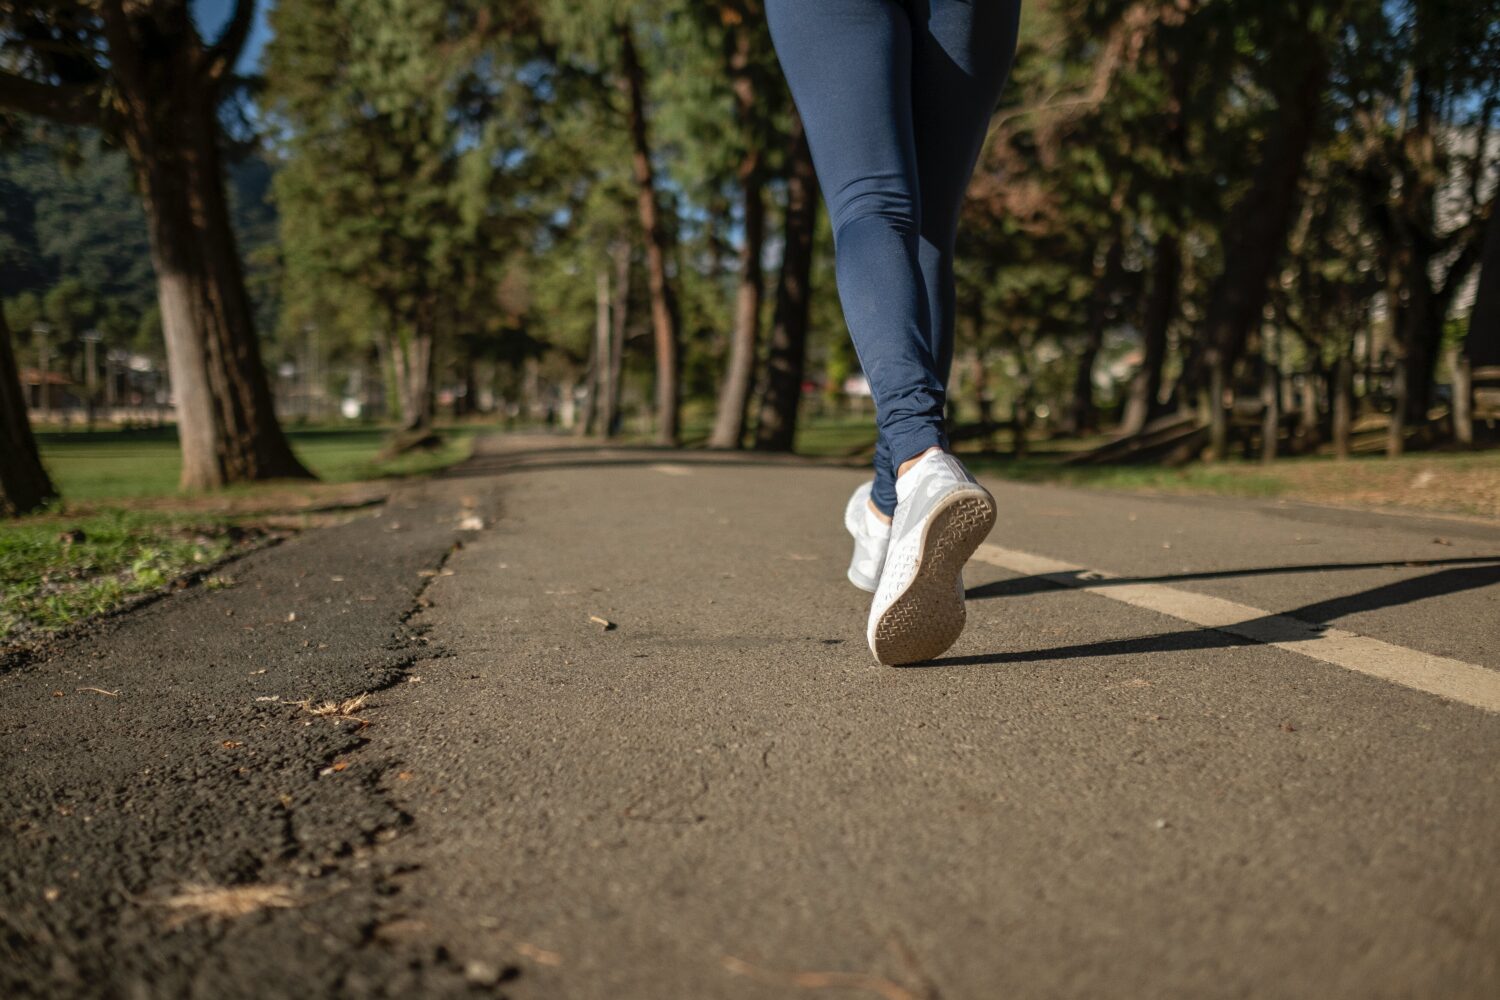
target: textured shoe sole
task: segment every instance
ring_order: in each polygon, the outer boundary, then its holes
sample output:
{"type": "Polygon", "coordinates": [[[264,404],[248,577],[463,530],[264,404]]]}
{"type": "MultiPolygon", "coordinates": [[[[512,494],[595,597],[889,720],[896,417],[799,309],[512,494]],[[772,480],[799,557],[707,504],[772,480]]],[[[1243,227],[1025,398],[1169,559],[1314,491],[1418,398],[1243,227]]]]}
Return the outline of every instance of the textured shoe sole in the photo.
{"type": "Polygon", "coordinates": [[[873,629],[871,646],[876,659],[884,665],[901,665],[928,661],[948,650],[964,630],[966,614],[962,588],[954,587],[965,563],[990,532],[997,518],[993,499],[981,490],[962,490],[951,497],[927,518],[915,573],[909,585],[880,616],[873,629]]]}

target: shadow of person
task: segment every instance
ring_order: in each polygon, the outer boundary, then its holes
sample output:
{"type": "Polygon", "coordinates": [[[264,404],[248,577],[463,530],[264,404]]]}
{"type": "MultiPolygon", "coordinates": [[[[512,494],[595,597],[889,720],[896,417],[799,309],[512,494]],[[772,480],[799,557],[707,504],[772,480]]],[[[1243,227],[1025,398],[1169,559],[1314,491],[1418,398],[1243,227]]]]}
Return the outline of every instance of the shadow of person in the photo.
{"type": "MultiPolygon", "coordinates": [[[[970,666],[1053,661],[1233,647],[1258,643],[1293,643],[1318,637],[1335,622],[1350,615],[1401,606],[1500,583],[1500,556],[1479,560],[1446,560],[1432,564],[1466,563],[1348,595],[1307,604],[1285,612],[1268,614],[1235,624],[1236,632],[1249,633],[1254,639],[1208,627],[1198,627],[1143,637],[1136,637],[1042,649],[943,658],[910,666],[922,668],[970,666]]],[[[1053,576],[1023,578],[977,588],[985,597],[1018,596],[1067,586],[1053,576]],[[1039,580],[1044,586],[1032,589],[1039,580]]],[[[1097,585],[1271,574],[1277,570],[1266,569],[1141,580],[1090,581],[1090,587],[1097,585]]],[[[1394,565],[1383,563],[1327,567],[1332,570],[1394,565]]]]}

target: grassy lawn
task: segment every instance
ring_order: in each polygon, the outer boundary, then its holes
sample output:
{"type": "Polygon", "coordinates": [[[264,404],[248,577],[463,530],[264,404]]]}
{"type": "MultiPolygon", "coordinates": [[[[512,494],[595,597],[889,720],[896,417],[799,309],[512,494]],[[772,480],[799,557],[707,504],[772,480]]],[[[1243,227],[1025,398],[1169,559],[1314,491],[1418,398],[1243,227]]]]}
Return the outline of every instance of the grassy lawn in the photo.
{"type": "MultiPolygon", "coordinates": [[[[994,443],[1000,452],[977,452],[973,443],[960,443],[956,448],[976,472],[1019,481],[1050,483],[1094,489],[1178,495],[1208,495],[1292,499],[1339,506],[1385,508],[1500,518],[1500,450],[1469,452],[1421,452],[1390,459],[1380,454],[1340,460],[1327,456],[1284,458],[1269,466],[1253,460],[1231,460],[1172,468],[1147,465],[1071,466],[1064,463],[1070,455],[1102,443],[1104,438],[1032,442],[1030,456],[1019,460],[1004,454],[1010,447],[1008,431],[999,432],[994,443]]],[[[873,421],[865,416],[805,421],[798,434],[798,452],[835,458],[869,454],[873,441],[873,421]]]]}
{"type": "Polygon", "coordinates": [[[0,647],[14,639],[56,630],[78,619],[111,610],[132,596],[156,590],[196,566],[211,564],[241,547],[252,545],[262,532],[216,521],[154,512],[114,511],[69,519],[63,529],[55,518],[27,519],[0,527],[0,647]]]}
{"type": "MultiPolygon", "coordinates": [[[[67,502],[176,496],[181,460],[174,429],[166,428],[141,431],[45,432],[38,435],[43,459],[67,502]]],[[[472,446],[473,426],[444,429],[444,445],[434,451],[413,453],[384,461],[378,458],[389,431],[378,428],[308,428],[288,431],[295,451],[322,482],[339,483],[426,474],[467,457],[472,446]]],[[[238,488],[230,492],[246,493],[265,488],[258,486],[238,488]]]]}
{"type": "Polygon", "coordinates": [[[65,499],[55,510],[0,525],[0,650],[114,608],[135,595],[152,592],[194,570],[259,544],[274,532],[266,518],[282,511],[365,502],[379,493],[356,483],[431,473],[469,456],[478,427],[445,428],[442,447],[383,461],[380,456],[388,432],[378,428],[309,428],[290,431],[294,449],[321,481],[316,483],[291,482],[240,487],[212,494],[183,494],[176,487],[181,463],[173,430],[44,432],[38,435],[44,460],[65,499]]]}

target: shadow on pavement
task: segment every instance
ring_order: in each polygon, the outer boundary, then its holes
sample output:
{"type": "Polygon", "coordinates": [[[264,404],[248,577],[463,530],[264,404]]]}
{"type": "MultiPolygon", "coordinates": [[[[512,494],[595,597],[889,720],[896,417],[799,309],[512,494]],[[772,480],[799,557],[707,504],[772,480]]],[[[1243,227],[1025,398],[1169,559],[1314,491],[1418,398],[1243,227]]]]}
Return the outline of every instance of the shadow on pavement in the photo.
{"type": "Polygon", "coordinates": [[[473,458],[441,473],[444,479],[482,478],[529,472],[658,465],[681,467],[778,467],[808,469],[860,469],[869,463],[856,458],[801,456],[787,453],[699,450],[646,446],[594,446],[581,444],[573,447],[562,446],[476,454],[473,458]]]}
{"type": "MultiPolygon", "coordinates": [[[[1377,563],[1258,569],[1164,577],[1089,581],[1089,587],[1144,582],[1163,583],[1174,581],[1324,570],[1357,569],[1407,565],[1448,566],[1440,571],[1253,619],[1241,624],[1254,630],[1264,643],[1305,641],[1344,616],[1405,605],[1500,583],[1500,557],[1432,561],[1424,563],[1377,563]]],[[[989,665],[1220,648],[1258,644],[1254,641],[1204,626],[1170,633],[1043,649],[947,658],[911,665],[918,668],[989,665]]],[[[1056,575],[1001,581],[972,589],[968,596],[984,598],[1025,595],[1068,587],[1056,575]]]]}
{"type": "Polygon", "coordinates": [[[1222,579],[1401,567],[1418,568],[1452,566],[1481,566],[1500,563],[1500,555],[1487,557],[1464,557],[1434,560],[1394,560],[1357,563],[1334,563],[1263,567],[1148,577],[1113,577],[1097,578],[1085,575],[1086,571],[1050,574],[997,581],[966,589],[966,598],[970,600],[1020,596],[1071,587],[1076,584],[1086,584],[1090,590],[1113,586],[1147,584],[1165,584],[1222,579]]]}

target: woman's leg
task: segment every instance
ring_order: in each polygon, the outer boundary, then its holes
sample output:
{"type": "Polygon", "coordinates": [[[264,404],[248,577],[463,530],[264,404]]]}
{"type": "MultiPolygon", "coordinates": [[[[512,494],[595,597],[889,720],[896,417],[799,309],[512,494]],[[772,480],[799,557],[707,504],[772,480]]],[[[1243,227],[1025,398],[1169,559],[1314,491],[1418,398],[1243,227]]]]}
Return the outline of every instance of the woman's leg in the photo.
{"type": "Polygon", "coordinates": [[[875,399],[881,439],[873,502],[887,516],[895,510],[895,466],[935,446],[943,445],[944,386],[933,353],[926,290],[919,261],[920,206],[912,97],[912,18],[898,0],[767,0],[767,15],[775,47],[804,123],[834,232],[838,289],[853,342],[875,399]]]}
{"type": "Polygon", "coordinates": [[[913,112],[921,214],[919,260],[928,311],[929,350],[944,388],[948,383],[953,353],[955,296],[953,268],[954,243],[963,200],[1000,94],[1010,69],[1016,42],[1021,0],[909,0],[913,25],[913,112]]]}

